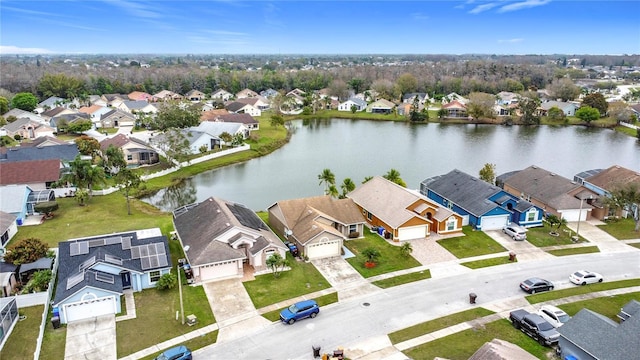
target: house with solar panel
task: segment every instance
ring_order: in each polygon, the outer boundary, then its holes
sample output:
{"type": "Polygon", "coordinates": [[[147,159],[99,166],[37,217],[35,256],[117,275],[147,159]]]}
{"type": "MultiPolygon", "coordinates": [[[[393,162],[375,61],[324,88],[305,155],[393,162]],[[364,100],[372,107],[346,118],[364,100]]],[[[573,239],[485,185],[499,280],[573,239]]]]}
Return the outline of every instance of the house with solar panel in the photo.
{"type": "Polygon", "coordinates": [[[177,236],[183,247],[187,261],[193,271],[194,281],[198,283],[234,278],[239,278],[251,274],[255,275],[270,272],[265,261],[274,254],[278,253],[284,258],[286,254],[287,248],[274,232],[261,220],[256,213],[243,205],[211,197],[200,203],[183,206],[173,211],[173,221],[177,236]]]}
{"type": "Polygon", "coordinates": [[[162,275],[170,272],[172,267],[167,238],[161,234],[160,228],[97,236],[59,242],[59,257],[58,280],[53,305],[54,313],[58,313],[61,324],[97,316],[120,313],[122,309],[121,296],[127,291],[135,292],[154,287],[162,275]]]}

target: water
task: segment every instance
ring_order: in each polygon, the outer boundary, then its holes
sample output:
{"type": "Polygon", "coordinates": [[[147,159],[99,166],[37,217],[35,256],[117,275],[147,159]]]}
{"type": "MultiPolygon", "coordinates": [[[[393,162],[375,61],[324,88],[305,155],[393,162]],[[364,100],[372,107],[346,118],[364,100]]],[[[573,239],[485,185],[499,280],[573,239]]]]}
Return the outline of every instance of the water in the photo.
{"type": "Polygon", "coordinates": [[[269,155],[242,163],[202,173],[176,187],[163,190],[144,200],[166,211],[170,211],[181,205],[201,201],[212,196],[239,203],[255,210],[264,210],[277,201],[323,194],[324,186],[319,184],[318,176],[326,167],[335,174],[338,189],[344,178],[349,177],[358,185],[368,176],[383,175],[393,168],[399,171],[408,188],[417,189],[424,179],[458,169],[475,176],[486,163],[496,164],[496,175],[536,165],[570,179],[577,173],[587,170],[620,165],[640,172],[640,142],[633,138],[608,129],[597,129],[574,126],[569,127],[436,124],[413,124],[376,121],[332,119],[334,120],[293,121],[295,132],[287,145],[269,155]]]}

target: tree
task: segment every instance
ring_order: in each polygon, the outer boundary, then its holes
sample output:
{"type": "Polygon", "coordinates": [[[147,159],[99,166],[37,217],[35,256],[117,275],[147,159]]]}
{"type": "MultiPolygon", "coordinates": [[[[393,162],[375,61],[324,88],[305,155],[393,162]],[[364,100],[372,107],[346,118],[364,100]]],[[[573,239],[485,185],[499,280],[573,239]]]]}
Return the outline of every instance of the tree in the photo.
{"type": "Polygon", "coordinates": [[[84,80],[73,77],[71,77],[61,73],[57,74],[49,74],[47,73],[42,76],[38,84],[38,90],[45,98],[53,96],[60,97],[66,99],[72,99],[86,93],[84,80]]]}
{"type": "Polygon", "coordinates": [[[417,81],[415,77],[410,73],[404,73],[398,77],[395,84],[396,88],[399,93],[399,98],[402,99],[405,93],[414,92],[417,88],[417,81]]]}
{"type": "Polygon", "coordinates": [[[552,106],[547,112],[547,114],[548,118],[554,121],[557,121],[566,119],[566,115],[565,114],[559,107],[555,106],[552,106]]]}
{"type": "Polygon", "coordinates": [[[281,115],[277,113],[274,113],[270,118],[271,122],[271,126],[274,127],[283,126],[284,124],[284,117],[281,115]]]}
{"type": "Polygon", "coordinates": [[[494,118],[495,114],[493,108],[495,104],[495,96],[487,93],[477,92],[473,92],[468,95],[469,101],[467,107],[467,113],[475,119],[483,117],[490,118],[494,118]]]}
{"type": "MultiPolygon", "coordinates": [[[[86,189],[88,194],[92,187],[97,184],[103,184],[105,181],[105,174],[103,168],[92,164],[91,160],[84,160],[78,155],[73,161],[69,162],[69,167],[64,170],[61,180],[73,184],[79,190],[86,189]]],[[[82,198],[76,190],[76,196],[79,200],[81,205],[84,205],[84,200],[80,201],[82,198]]]]}
{"type": "Polygon", "coordinates": [[[78,151],[83,155],[88,155],[94,157],[98,156],[100,152],[100,143],[94,138],[87,135],[82,135],[74,140],[78,148],[78,151]]]}
{"type": "Polygon", "coordinates": [[[181,130],[174,128],[169,128],[160,136],[156,137],[156,146],[162,151],[169,162],[179,166],[183,161],[187,159],[190,154],[191,149],[190,148],[189,142],[186,136],[181,130]]]}
{"type": "Polygon", "coordinates": [[[0,114],[4,114],[9,111],[9,104],[8,100],[4,97],[0,96],[0,114]]]}
{"type": "Polygon", "coordinates": [[[127,207],[127,211],[128,215],[131,215],[130,200],[130,194],[133,190],[137,189],[142,185],[143,181],[139,174],[126,167],[119,169],[115,179],[117,184],[121,189],[126,199],[127,207]]]}
{"type": "Polygon", "coordinates": [[[171,273],[165,273],[159,278],[156,284],[156,288],[159,290],[167,290],[172,289],[176,286],[177,282],[177,276],[171,273]]]}
{"type": "Polygon", "coordinates": [[[325,190],[325,194],[329,194],[329,189],[331,185],[335,185],[335,176],[331,171],[330,169],[327,168],[323,169],[322,173],[318,175],[319,183],[321,186],[324,182],[325,190]]]}
{"type": "Polygon", "coordinates": [[[233,136],[229,133],[225,131],[226,132],[221,133],[219,136],[222,141],[224,141],[225,144],[229,144],[232,142],[233,138],[233,136]]]}
{"type": "Polygon", "coordinates": [[[367,263],[371,263],[375,264],[379,258],[380,258],[381,254],[379,250],[373,247],[367,247],[369,248],[365,248],[362,252],[362,254],[365,258],[367,263]]]}
{"type": "Polygon", "coordinates": [[[69,123],[66,129],[68,133],[73,133],[78,134],[91,129],[93,125],[91,121],[92,120],[77,120],[69,123]]]}
{"type": "Polygon", "coordinates": [[[583,106],[575,112],[575,116],[583,121],[589,123],[596,120],[600,118],[600,114],[599,110],[596,109],[588,106],[583,106]]]}
{"type": "Polygon", "coordinates": [[[341,185],[342,193],[340,197],[341,198],[346,198],[347,194],[352,191],[355,190],[356,186],[354,182],[349,178],[345,178],[342,184],[341,185]]]}
{"type": "Polygon", "coordinates": [[[518,102],[518,107],[521,113],[521,121],[527,125],[536,124],[540,124],[540,119],[537,114],[537,110],[540,103],[539,99],[535,98],[521,97],[518,102]]]}
{"type": "Polygon", "coordinates": [[[52,272],[49,268],[45,270],[41,270],[34,272],[31,278],[27,283],[23,289],[21,293],[25,294],[33,292],[39,292],[43,291],[47,289],[52,277],[52,272]]]}
{"type": "Polygon", "coordinates": [[[625,102],[620,101],[616,101],[608,104],[608,112],[609,116],[615,119],[617,123],[624,122],[631,122],[633,117],[633,112],[625,102]]]}
{"type": "Polygon", "coordinates": [[[335,184],[333,184],[329,186],[326,192],[326,195],[329,195],[330,197],[337,198],[340,196],[338,189],[335,184]]]}
{"type": "Polygon", "coordinates": [[[494,185],[495,183],[495,179],[496,175],[495,171],[496,169],[496,165],[491,163],[486,163],[483,168],[479,171],[479,178],[484,181],[490,183],[488,184],[494,185]]]}
{"type": "Polygon", "coordinates": [[[124,158],[124,154],[122,150],[111,143],[108,148],[105,150],[102,163],[105,172],[111,174],[117,174],[121,169],[126,168],[127,164],[124,158]]]}
{"type": "Polygon", "coordinates": [[[626,185],[616,187],[609,192],[611,196],[605,199],[605,203],[612,208],[624,210],[634,219],[635,223],[634,232],[640,232],[640,187],[635,183],[631,183],[626,185]]]}
{"type": "Polygon", "coordinates": [[[279,253],[276,252],[266,259],[266,264],[276,278],[280,276],[281,271],[286,267],[290,265],[287,259],[282,257],[279,253]]]}
{"type": "Polygon", "coordinates": [[[163,131],[170,128],[186,128],[199,125],[201,112],[195,105],[189,105],[185,106],[179,103],[165,102],[156,115],[156,117],[153,123],[153,127],[163,131]]]}
{"type": "Polygon", "coordinates": [[[604,97],[601,93],[592,93],[586,96],[585,96],[582,102],[583,106],[586,105],[599,110],[601,116],[604,116],[607,112],[609,105],[604,97]]]}
{"type": "Polygon", "coordinates": [[[77,188],[74,196],[76,200],[80,206],[84,206],[89,196],[89,191],[84,188],[77,188]]]}
{"type": "Polygon", "coordinates": [[[37,238],[28,238],[20,241],[14,246],[8,248],[4,258],[5,262],[11,263],[17,265],[33,262],[47,255],[49,249],[47,245],[37,238]]]}
{"type": "Polygon", "coordinates": [[[57,202],[55,201],[47,201],[45,202],[41,202],[34,205],[34,211],[40,213],[44,213],[47,218],[51,218],[53,216],[53,212],[57,210],[58,210],[59,206],[57,202]]]}
{"type": "Polygon", "coordinates": [[[553,99],[559,99],[562,101],[568,101],[573,100],[580,95],[581,91],[580,87],[576,86],[570,78],[564,77],[563,78],[554,80],[547,88],[550,94],[553,99]]]}
{"type": "Polygon", "coordinates": [[[400,252],[403,257],[409,257],[411,254],[413,250],[412,244],[409,242],[404,242],[400,247],[400,252]]]}
{"type": "Polygon", "coordinates": [[[244,142],[244,138],[243,134],[239,133],[238,133],[233,136],[231,143],[232,146],[235,147],[242,145],[244,142]]]}
{"type": "Polygon", "coordinates": [[[428,120],[428,113],[425,111],[421,111],[420,109],[420,105],[419,100],[417,96],[415,96],[412,103],[410,111],[410,121],[415,122],[421,122],[427,120],[428,120]]]}
{"type": "Polygon", "coordinates": [[[406,183],[404,181],[400,176],[400,172],[395,169],[391,169],[382,177],[403,187],[406,187],[406,183]]]}
{"type": "Polygon", "coordinates": [[[37,107],[38,100],[34,94],[26,92],[22,92],[15,95],[11,102],[12,108],[15,108],[31,112],[37,107]]]}
{"type": "Polygon", "coordinates": [[[362,92],[360,91],[364,89],[364,86],[365,80],[361,78],[352,78],[348,83],[348,84],[353,90],[355,94],[362,92]]]}

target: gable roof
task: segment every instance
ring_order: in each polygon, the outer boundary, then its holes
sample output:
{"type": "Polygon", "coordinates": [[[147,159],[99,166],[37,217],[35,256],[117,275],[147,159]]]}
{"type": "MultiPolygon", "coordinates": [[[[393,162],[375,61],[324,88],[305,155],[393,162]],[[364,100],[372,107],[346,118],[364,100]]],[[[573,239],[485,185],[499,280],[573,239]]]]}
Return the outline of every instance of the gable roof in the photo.
{"type": "Polygon", "coordinates": [[[152,97],[153,96],[145,92],[135,91],[132,92],[128,94],[128,96],[129,99],[136,101],[140,100],[141,102],[142,100],[146,101],[150,100],[152,97]]]}
{"type": "Polygon", "coordinates": [[[363,108],[367,106],[367,102],[364,100],[359,98],[353,97],[350,98],[343,103],[351,102],[360,107],[363,108]]]}
{"type": "Polygon", "coordinates": [[[46,99],[38,104],[39,107],[43,107],[47,106],[52,108],[53,107],[57,106],[60,104],[64,103],[66,100],[62,98],[54,96],[50,96],[50,97],[46,99]]]}
{"type": "Polygon", "coordinates": [[[191,131],[199,131],[204,132],[212,136],[218,137],[222,133],[226,132],[233,135],[241,131],[245,127],[242,123],[228,122],[214,122],[206,121],[200,123],[197,127],[193,127],[186,130],[191,131]]]}
{"type": "Polygon", "coordinates": [[[225,105],[225,109],[226,109],[231,112],[236,112],[248,106],[254,107],[250,104],[246,104],[242,102],[236,101],[233,102],[231,102],[225,105]]]}
{"type": "Polygon", "coordinates": [[[549,101],[541,103],[540,108],[544,110],[548,110],[552,108],[553,107],[557,107],[562,110],[573,107],[574,108],[578,108],[578,106],[572,103],[555,101],[549,101]]]}
{"type": "Polygon", "coordinates": [[[85,106],[78,109],[79,112],[88,114],[92,114],[97,111],[106,107],[98,105],[94,104],[90,105],[92,106],[85,106]]]}
{"type": "Polygon", "coordinates": [[[13,147],[8,149],[0,155],[0,159],[3,161],[22,161],[37,160],[58,159],[64,162],[72,161],[79,153],[77,145],[74,143],[72,144],[64,144],[41,147],[13,147]]]}
{"type": "MultiPolygon", "coordinates": [[[[17,216],[0,210],[0,234],[4,234],[15,222],[17,218],[17,216]]],[[[5,263],[4,262],[0,262],[0,265],[5,263]]],[[[0,246],[2,246],[2,244],[0,241],[0,246]]]]}
{"type": "Polygon", "coordinates": [[[117,120],[125,118],[130,120],[135,121],[135,117],[131,114],[119,109],[115,109],[101,115],[101,120],[112,119],[112,118],[117,120]]]}
{"type": "Polygon", "coordinates": [[[285,248],[284,245],[262,220],[258,217],[256,213],[242,205],[211,197],[202,202],[181,207],[173,211],[174,225],[183,245],[189,249],[184,251],[190,263],[195,266],[233,260],[247,258],[243,250],[233,248],[230,243],[238,239],[230,238],[228,243],[218,239],[223,234],[229,235],[235,230],[235,237],[240,234],[255,241],[254,247],[264,248],[266,244],[285,248]]]}
{"type": "Polygon", "coordinates": [[[120,133],[112,137],[104,139],[100,143],[100,147],[103,151],[107,149],[111,144],[117,148],[121,148],[128,143],[132,142],[142,147],[149,148],[149,146],[142,141],[134,137],[129,137],[124,134],[120,133]]]}
{"type": "Polygon", "coordinates": [[[610,190],[614,189],[614,188],[634,183],[640,186],[640,172],[635,171],[616,165],[614,165],[592,176],[585,178],[586,181],[603,189],[610,190]]]}
{"type": "Polygon", "coordinates": [[[442,105],[441,108],[444,109],[465,109],[466,111],[466,105],[461,102],[457,100],[454,100],[452,101],[442,105]]]}
{"type": "Polygon", "coordinates": [[[245,113],[238,114],[234,113],[233,114],[229,114],[219,115],[217,118],[219,121],[229,123],[254,124],[258,124],[259,122],[249,114],[245,113]]]}
{"type": "Polygon", "coordinates": [[[17,119],[26,117],[31,119],[42,123],[46,120],[40,116],[40,115],[20,109],[16,108],[14,108],[2,115],[5,119],[9,117],[9,116],[13,116],[17,119]]]}
{"type": "Polygon", "coordinates": [[[30,126],[34,128],[37,128],[44,125],[44,124],[35,120],[26,117],[22,117],[12,122],[5,124],[2,128],[11,133],[15,133],[23,128],[30,126]]]}
{"type": "Polygon", "coordinates": [[[640,353],[640,343],[638,340],[638,334],[640,334],[640,316],[633,316],[619,324],[604,316],[588,309],[583,308],[565,324],[557,329],[562,337],[597,359],[622,360],[637,358],[637,354],[640,353]]]}
{"type": "Polygon", "coordinates": [[[22,212],[26,202],[29,194],[33,191],[28,185],[5,185],[0,187],[0,210],[6,212],[6,213],[19,214],[22,212]]]}
{"type": "Polygon", "coordinates": [[[49,136],[42,136],[30,141],[24,141],[19,145],[22,147],[39,147],[55,145],[64,145],[69,143],[55,137],[49,136]]]}
{"type": "Polygon", "coordinates": [[[0,162],[0,185],[19,184],[38,183],[53,182],[60,179],[60,175],[61,163],[59,159],[50,159],[46,160],[23,161],[7,162],[0,162]]]}
{"type": "Polygon", "coordinates": [[[201,113],[200,120],[203,121],[216,121],[217,118],[222,115],[230,114],[228,110],[224,109],[213,109],[211,110],[204,111],[201,113]]]}
{"type": "Polygon", "coordinates": [[[384,99],[380,99],[376,101],[370,104],[369,103],[369,107],[374,108],[393,108],[397,105],[396,104],[388,100],[384,99]]]}
{"type": "Polygon", "coordinates": [[[124,107],[125,105],[128,109],[135,110],[139,110],[143,109],[148,106],[152,106],[153,108],[153,105],[146,101],[142,100],[126,100],[128,101],[123,101],[124,107]]]}

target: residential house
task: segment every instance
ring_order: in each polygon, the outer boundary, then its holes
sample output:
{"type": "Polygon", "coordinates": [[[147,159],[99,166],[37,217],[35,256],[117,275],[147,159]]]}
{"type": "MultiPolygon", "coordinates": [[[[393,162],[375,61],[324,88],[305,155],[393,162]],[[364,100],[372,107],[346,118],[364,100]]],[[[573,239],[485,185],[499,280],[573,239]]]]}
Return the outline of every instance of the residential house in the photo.
{"type": "Polygon", "coordinates": [[[198,154],[203,147],[208,151],[219,148],[223,145],[231,145],[224,142],[220,137],[223,133],[227,133],[233,136],[240,135],[245,139],[249,136],[249,129],[244,125],[240,123],[212,122],[207,121],[205,122],[201,122],[197,127],[193,127],[183,130],[183,132],[189,141],[192,154],[198,154]]]}
{"type": "MultiPolygon", "coordinates": [[[[17,278],[16,273],[18,266],[0,261],[0,298],[5,298],[13,295],[19,283],[17,278]]],[[[0,246],[0,252],[4,252],[6,250],[0,246]]],[[[2,219],[0,219],[0,224],[2,223],[2,219]]],[[[14,225],[15,227],[15,220],[14,225]]]]}
{"type": "Polygon", "coordinates": [[[366,109],[366,112],[370,113],[383,114],[389,114],[393,113],[394,109],[396,108],[396,104],[388,100],[384,99],[380,99],[369,104],[366,109]]]}
{"type": "Polygon", "coordinates": [[[638,301],[634,299],[630,301],[622,307],[620,312],[617,314],[617,318],[620,319],[621,322],[626,320],[633,316],[640,316],[640,301],[638,301]]]}
{"type": "Polygon", "coordinates": [[[159,155],[153,148],[141,140],[134,137],[130,137],[124,134],[118,134],[112,137],[104,139],[99,144],[104,155],[109,146],[113,146],[122,150],[127,165],[141,165],[154,164],[159,162],[159,155]]]}
{"type": "Polygon", "coordinates": [[[3,114],[2,115],[6,120],[10,117],[14,117],[17,119],[24,118],[28,118],[42,124],[46,124],[48,119],[45,119],[39,115],[34,113],[16,108],[14,108],[3,114]]]}
{"type": "Polygon", "coordinates": [[[36,108],[34,110],[35,113],[40,114],[48,110],[58,107],[63,106],[66,102],[66,100],[62,98],[55,96],[50,96],[50,97],[43,101],[39,103],[38,104],[36,108]]]}
{"type": "Polygon", "coordinates": [[[381,177],[376,176],[349,193],[347,197],[354,201],[370,226],[379,229],[379,234],[395,241],[401,241],[415,239],[420,239],[430,236],[431,232],[442,234],[456,234],[462,232],[462,217],[445,207],[441,207],[436,203],[415,191],[409,190],[381,177]]]}
{"type": "Polygon", "coordinates": [[[260,274],[269,272],[266,262],[269,257],[277,253],[284,258],[287,249],[283,243],[258,216],[255,212],[242,205],[217,198],[210,197],[202,202],[181,207],[173,211],[173,222],[177,237],[182,245],[188,263],[193,271],[194,278],[197,283],[220,280],[231,278],[240,278],[246,273],[260,274]]]}
{"type": "Polygon", "coordinates": [[[251,105],[256,108],[262,111],[266,110],[270,108],[270,104],[268,100],[265,98],[261,96],[255,96],[257,97],[247,98],[240,98],[235,101],[238,102],[251,105]]]}
{"type": "Polygon", "coordinates": [[[296,104],[302,105],[304,102],[306,94],[307,93],[302,90],[297,88],[292,90],[285,94],[286,97],[294,100],[296,104]]]}
{"type": "Polygon", "coordinates": [[[558,345],[561,359],[600,360],[622,360],[637,359],[640,352],[640,343],[637,338],[640,333],[640,316],[632,316],[619,324],[605,316],[585,308],[583,308],[567,322],[557,329],[560,334],[558,345]]]}
{"type": "Polygon", "coordinates": [[[629,107],[634,115],[637,117],[635,118],[640,118],[640,104],[633,104],[635,105],[630,105],[629,107]]]}
{"type": "Polygon", "coordinates": [[[252,90],[248,89],[243,89],[235,95],[236,99],[245,98],[250,98],[259,96],[259,94],[252,90]]]}
{"type": "Polygon", "coordinates": [[[167,90],[163,90],[153,95],[151,101],[153,102],[177,100],[175,101],[181,100],[185,97],[177,93],[167,90]]]}
{"type": "Polygon", "coordinates": [[[451,102],[456,101],[461,104],[466,105],[469,101],[468,99],[454,92],[452,92],[442,98],[442,104],[450,103],[451,102]]]}
{"type": "Polygon", "coordinates": [[[84,113],[76,112],[72,114],[61,114],[50,118],[49,123],[50,126],[56,129],[56,131],[62,131],[66,129],[69,124],[85,122],[91,122],[90,115],[84,113]]]}
{"type": "Polygon", "coordinates": [[[563,111],[565,116],[575,116],[575,113],[579,106],[573,103],[556,101],[548,101],[540,104],[537,110],[537,114],[540,116],[547,116],[548,112],[551,108],[556,107],[563,111]]]}
{"type": "Polygon", "coordinates": [[[542,226],[543,210],[531,203],[510,194],[499,187],[467,174],[459,170],[455,169],[446,174],[426,179],[420,183],[420,193],[444,207],[448,208],[463,217],[463,225],[469,225],[478,230],[497,230],[510,223],[515,223],[523,227],[542,226]]]}
{"type": "Polygon", "coordinates": [[[40,148],[48,146],[57,145],[65,145],[69,144],[69,143],[52,136],[43,136],[35,139],[31,141],[25,141],[21,142],[20,147],[40,147],[40,148]]]}
{"type": "Polygon", "coordinates": [[[212,93],[211,98],[212,99],[218,100],[224,102],[231,100],[234,96],[233,94],[223,89],[219,89],[212,93]]]}
{"type": "Polygon", "coordinates": [[[417,99],[419,104],[424,105],[426,99],[428,102],[428,94],[424,93],[407,93],[402,96],[402,102],[404,103],[413,104],[416,99],[417,99]]]}
{"type": "Polygon", "coordinates": [[[596,169],[583,172],[575,175],[573,180],[598,194],[599,196],[595,203],[597,206],[592,211],[591,216],[597,219],[605,219],[611,216],[618,216],[622,215],[620,210],[610,209],[604,199],[611,196],[611,191],[628,186],[635,186],[640,189],[640,172],[631,170],[618,165],[614,165],[606,169],[596,169]]]}
{"type": "Polygon", "coordinates": [[[366,110],[367,106],[367,102],[363,100],[358,98],[353,97],[343,102],[338,105],[338,111],[351,111],[355,106],[355,111],[358,112],[366,110]]]}
{"type": "Polygon", "coordinates": [[[17,304],[17,301],[15,297],[7,297],[5,298],[0,298],[0,348],[1,350],[6,341],[9,337],[15,325],[18,321],[19,317],[19,312],[17,304]]]}
{"type": "Polygon", "coordinates": [[[65,164],[73,160],[80,154],[77,145],[74,143],[66,143],[61,145],[54,145],[39,147],[34,147],[30,146],[24,147],[0,148],[0,161],[6,162],[15,161],[44,160],[51,159],[57,159],[61,161],[65,164]]]}
{"type": "Polygon", "coordinates": [[[102,115],[100,119],[100,127],[107,128],[115,128],[123,126],[134,126],[136,122],[136,117],[132,114],[118,109],[114,109],[102,115]]]}
{"type": "MultiPolygon", "coordinates": [[[[195,128],[188,129],[182,130],[182,132],[189,144],[189,154],[199,154],[213,150],[217,148],[221,148],[224,142],[218,135],[213,135],[195,128]]],[[[161,141],[164,135],[162,134],[155,139],[155,141],[161,141]]]]}
{"type": "MultiPolygon", "coordinates": [[[[125,101],[116,109],[119,109],[132,114],[142,113],[147,114],[154,114],[158,112],[158,108],[152,103],[146,102],[148,101],[139,100],[137,101],[125,101]]],[[[119,125],[122,126],[124,125],[119,125]]]]}
{"type": "Polygon", "coordinates": [[[108,102],[106,99],[99,95],[89,95],[89,99],[88,100],[90,105],[96,105],[106,107],[108,106],[108,102]]]}
{"type": "Polygon", "coordinates": [[[17,216],[13,214],[0,210],[0,256],[6,252],[4,250],[11,239],[16,235],[18,230],[17,225],[17,216]]]}
{"type": "Polygon", "coordinates": [[[148,102],[152,101],[153,97],[153,96],[145,92],[137,91],[133,91],[127,95],[128,99],[132,101],[143,101],[148,102]]]}
{"type": "Polygon", "coordinates": [[[228,123],[237,123],[242,124],[250,131],[255,130],[259,130],[259,122],[249,114],[243,113],[240,114],[232,113],[230,114],[226,114],[217,116],[215,121],[223,122],[228,123]]]}
{"type": "Polygon", "coordinates": [[[81,107],[78,111],[81,113],[88,114],[93,124],[94,129],[102,127],[101,119],[103,115],[108,113],[113,110],[108,107],[94,104],[88,107],[81,107]]]}
{"type": "Polygon", "coordinates": [[[229,110],[223,109],[212,109],[214,110],[203,111],[200,117],[200,121],[217,121],[218,116],[230,114],[229,110]]]}
{"type": "Polygon", "coordinates": [[[278,95],[279,93],[279,92],[273,89],[269,88],[260,92],[259,95],[267,99],[272,99],[278,95]]]}
{"type": "Polygon", "coordinates": [[[22,225],[24,221],[30,213],[33,213],[33,209],[28,209],[27,205],[27,201],[30,195],[33,191],[28,185],[7,185],[5,186],[0,186],[0,211],[16,217],[16,222],[18,226],[22,225]]]}
{"type": "Polygon", "coordinates": [[[14,138],[17,136],[22,139],[35,139],[40,137],[53,136],[55,129],[48,125],[28,118],[20,118],[12,122],[6,124],[0,128],[0,134],[14,138]]]}
{"type": "Polygon", "coordinates": [[[238,101],[234,101],[225,105],[225,109],[232,113],[245,113],[255,117],[261,116],[262,112],[261,110],[257,108],[250,104],[246,104],[238,101]]]}
{"type": "Polygon", "coordinates": [[[0,161],[0,186],[9,185],[27,185],[34,190],[39,190],[50,189],[54,183],[60,180],[63,165],[59,159],[49,159],[45,160],[17,161],[10,162],[0,161]]]}
{"type": "Polygon", "coordinates": [[[205,95],[203,92],[196,90],[191,90],[185,94],[185,98],[190,101],[194,102],[198,102],[202,101],[205,97],[205,95]]]}
{"type": "Polygon", "coordinates": [[[167,239],[158,228],[131,232],[115,233],[58,242],[58,280],[52,305],[54,309],[59,315],[61,323],[68,323],[98,316],[122,312],[121,298],[125,290],[131,290],[135,292],[154,287],[163,275],[171,272],[172,264],[167,239]]]}
{"type": "Polygon", "coordinates": [[[527,360],[536,360],[537,358],[519,346],[509,342],[495,338],[489,342],[485,342],[483,346],[478,349],[468,360],[504,360],[508,359],[527,360]]]}
{"type": "Polygon", "coordinates": [[[452,118],[466,118],[468,117],[467,113],[467,109],[465,104],[457,100],[452,101],[447,103],[441,106],[441,109],[448,111],[445,117],[452,118]]]}
{"type": "Polygon", "coordinates": [[[117,108],[123,103],[121,102],[127,101],[129,100],[128,96],[123,94],[103,94],[101,97],[102,100],[106,102],[106,106],[117,108]]]}
{"type": "Polygon", "coordinates": [[[501,91],[496,96],[496,104],[504,106],[513,104],[517,104],[519,100],[519,95],[513,92],[501,91]]]}
{"type": "Polygon", "coordinates": [[[269,207],[269,225],[280,237],[296,245],[302,254],[310,259],[317,259],[340,256],[342,255],[343,242],[351,238],[359,238],[364,236],[364,217],[352,199],[334,199],[328,195],[314,197],[279,201],[269,207]]]}
{"type": "Polygon", "coordinates": [[[41,118],[43,118],[45,121],[50,123],[53,118],[58,117],[64,115],[71,115],[78,114],[78,111],[73,109],[64,108],[59,106],[45,111],[40,114],[41,118]]]}
{"type": "Polygon", "coordinates": [[[499,175],[496,181],[506,192],[526,200],[540,208],[546,213],[553,214],[570,222],[575,221],[585,221],[597,203],[598,194],[569,179],[535,166],[531,166],[526,169],[499,175]]]}

